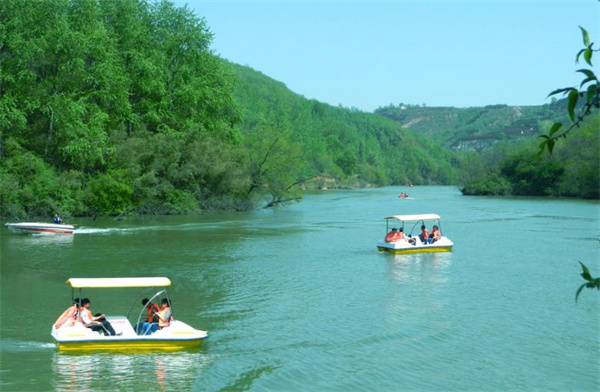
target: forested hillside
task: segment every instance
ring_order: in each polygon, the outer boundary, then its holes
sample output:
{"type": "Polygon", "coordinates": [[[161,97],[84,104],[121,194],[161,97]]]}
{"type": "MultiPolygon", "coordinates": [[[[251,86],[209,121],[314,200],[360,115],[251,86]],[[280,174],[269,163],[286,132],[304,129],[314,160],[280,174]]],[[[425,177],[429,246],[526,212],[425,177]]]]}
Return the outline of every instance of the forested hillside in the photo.
{"type": "Polygon", "coordinates": [[[539,144],[542,139],[526,140],[518,142],[503,142],[480,154],[470,151],[460,155],[461,169],[459,184],[464,195],[509,195],[532,196],[566,196],[600,200],[600,113],[585,120],[579,129],[557,144],[553,155],[540,154],[539,144]]]}
{"type": "Polygon", "coordinates": [[[238,77],[238,86],[235,94],[242,109],[241,131],[249,137],[267,135],[269,129],[288,136],[291,142],[300,144],[307,166],[304,179],[334,179],[333,186],[352,186],[403,184],[452,184],[456,179],[456,171],[451,165],[453,154],[443,148],[436,141],[421,137],[380,116],[340,107],[335,107],[313,100],[308,100],[288,90],[285,85],[247,67],[232,64],[238,77]]]}
{"type": "Polygon", "coordinates": [[[325,187],[382,185],[412,182],[416,184],[446,184],[455,182],[456,169],[452,167],[452,153],[383,117],[310,101],[289,91],[284,85],[248,68],[230,64],[211,52],[212,34],[206,21],[193,15],[187,8],[178,8],[167,1],[59,0],[4,0],[0,2],[0,198],[0,216],[7,218],[47,217],[55,210],[66,216],[142,213],[178,214],[217,209],[243,210],[263,206],[273,206],[300,198],[304,186],[325,187]]]}
{"type": "Polygon", "coordinates": [[[401,104],[397,106],[390,105],[376,110],[377,113],[396,122],[404,128],[442,143],[446,148],[455,152],[460,164],[459,186],[464,195],[472,195],[566,196],[593,199],[600,199],[600,123],[598,115],[589,118],[563,141],[559,142],[553,155],[540,154],[541,135],[546,133],[555,122],[568,123],[567,100],[563,99],[541,106],[512,107],[505,105],[494,105],[483,107],[461,108],[426,107],[401,104]]]}
{"type": "Polygon", "coordinates": [[[400,124],[403,128],[412,130],[419,134],[437,140],[446,147],[454,151],[482,151],[499,142],[509,140],[515,141],[530,139],[541,134],[555,122],[567,119],[566,100],[560,100],[552,103],[539,106],[522,106],[490,105],[482,107],[459,108],[447,107],[428,107],[404,104],[394,105],[378,108],[375,112],[400,124]]]}

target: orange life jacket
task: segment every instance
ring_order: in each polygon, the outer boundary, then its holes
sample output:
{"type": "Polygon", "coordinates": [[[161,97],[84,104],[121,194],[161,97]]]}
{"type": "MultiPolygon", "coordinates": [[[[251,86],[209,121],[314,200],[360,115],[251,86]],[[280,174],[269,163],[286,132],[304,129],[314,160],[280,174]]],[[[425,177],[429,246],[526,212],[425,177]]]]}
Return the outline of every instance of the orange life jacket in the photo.
{"type": "Polygon", "coordinates": [[[155,311],[157,314],[160,310],[157,304],[152,304],[150,308],[148,308],[148,313],[147,311],[148,318],[147,322],[153,322],[155,311]]]}
{"type": "Polygon", "coordinates": [[[60,328],[69,318],[73,318],[76,319],[77,317],[77,309],[75,305],[73,305],[63,312],[63,313],[56,321],[54,325],[56,329],[60,328]]]}
{"type": "Polygon", "coordinates": [[[391,232],[387,234],[384,240],[389,243],[395,242],[401,239],[402,239],[402,233],[400,232],[391,232]]]}

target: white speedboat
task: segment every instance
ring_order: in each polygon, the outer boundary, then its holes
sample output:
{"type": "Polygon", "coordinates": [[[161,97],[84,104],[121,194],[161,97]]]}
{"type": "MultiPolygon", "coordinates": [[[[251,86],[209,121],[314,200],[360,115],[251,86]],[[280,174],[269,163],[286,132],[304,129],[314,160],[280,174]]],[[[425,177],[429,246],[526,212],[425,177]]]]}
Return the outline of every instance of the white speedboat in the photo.
{"type": "Polygon", "coordinates": [[[452,251],[453,242],[442,234],[440,216],[435,214],[422,214],[418,215],[397,215],[385,217],[386,223],[386,234],[385,239],[381,240],[377,245],[378,251],[385,251],[396,254],[427,252],[447,252],[452,251]],[[419,235],[422,226],[431,223],[439,229],[439,236],[435,238],[422,239],[419,235]],[[403,233],[401,237],[394,235],[400,231],[403,233]]]}
{"type": "Polygon", "coordinates": [[[166,287],[171,285],[171,281],[165,277],[136,277],[134,278],[71,278],[66,283],[72,287],[72,299],[77,289],[80,300],[83,296],[81,291],[85,288],[137,288],[142,290],[133,301],[126,316],[120,315],[112,316],[106,315],[106,319],[115,331],[116,335],[108,336],[99,331],[94,331],[84,325],[81,321],[81,312],[77,312],[74,317],[65,313],[60,317],[52,327],[51,336],[58,347],[59,351],[171,351],[184,349],[197,348],[208,335],[206,331],[196,329],[185,323],[175,319],[172,312],[168,325],[158,328],[155,332],[134,330],[134,325],[140,325],[147,320],[147,306],[139,305],[139,312],[134,312],[133,317],[134,323],[130,323],[130,313],[142,296],[146,295],[150,296],[149,302],[151,303],[161,297],[168,299],[166,287]],[[155,292],[151,297],[148,292],[155,292]]]}
{"type": "Polygon", "coordinates": [[[74,226],[65,224],[44,223],[34,222],[23,222],[19,223],[6,223],[5,226],[7,229],[14,233],[25,234],[73,234],[74,230],[74,226]]]}

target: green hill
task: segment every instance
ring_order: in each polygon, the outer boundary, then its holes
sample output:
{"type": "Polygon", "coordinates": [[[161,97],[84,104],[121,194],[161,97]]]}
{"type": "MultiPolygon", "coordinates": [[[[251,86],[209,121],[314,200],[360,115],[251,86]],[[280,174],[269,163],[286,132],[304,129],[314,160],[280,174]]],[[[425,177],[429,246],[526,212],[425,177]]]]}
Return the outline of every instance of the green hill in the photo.
{"type": "Polygon", "coordinates": [[[438,141],[447,148],[456,151],[462,151],[469,150],[482,151],[501,141],[530,139],[545,132],[553,122],[566,120],[566,105],[564,100],[540,106],[521,106],[491,105],[483,107],[458,108],[448,107],[426,107],[403,104],[378,108],[375,112],[400,124],[403,128],[412,130],[419,134],[438,141]]]}
{"type": "Polygon", "coordinates": [[[63,216],[143,214],[179,214],[215,210],[246,210],[259,207],[272,207],[301,198],[304,189],[379,186],[398,184],[461,184],[468,193],[554,194],[582,189],[578,196],[591,197],[597,194],[597,131],[580,132],[561,148],[564,157],[582,156],[560,165],[534,160],[535,137],[565,112],[562,102],[536,107],[428,108],[407,105],[391,106],[368,113],[309,100],[289,90],[284,84],[246,67],[230,63],[214,55],[210,48],[212,36],[205,21],[186,8],[178,8],[167,1],[146,1],[4,0],[0,4],[2,46],[0,56],[0,216],[13,219],[50,216],[56,210],[63,216]],[[472,150],[487,152],[485,156],[470,156],[472,150]],[[547,174],[545,181],[535,179],[541,171],[547,174]],[[491,174],[505,178],[500,185],[491,174]]]}
{"type": "Polygon", "coordinates": [[[411,130],[403,128],[393,121],[378,115],[340,107],[335,107],[313,100],[309,100],[289,90],[284,84],[250,68],[230,63],[239,82],[234,93],[242,110],[241,132],[247,135],[267,127],[272,127],[291,134],[293,141],[300,144],[308,161],[308,168],[313,177],[334,179],[328,186],[356,186],[400,184],[452,184],[456,178],[456,169],[451,166],[452,154],[441,147],[439,143],[424,139],[411,130]]]}

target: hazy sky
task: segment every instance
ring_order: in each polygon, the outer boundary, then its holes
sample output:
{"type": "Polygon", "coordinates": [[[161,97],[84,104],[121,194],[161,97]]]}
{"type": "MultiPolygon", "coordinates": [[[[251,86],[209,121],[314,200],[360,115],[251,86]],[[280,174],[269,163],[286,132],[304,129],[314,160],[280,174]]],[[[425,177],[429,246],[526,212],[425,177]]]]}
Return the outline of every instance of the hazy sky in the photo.
{"type": "MultiPolygon", "coordinates": [[[[582,46],[580,25],[588,30],[596,48],[600,47],[600,4],[599,0],[523,1],[446,1],[442,0],[339,1],[231,1],[175,0],[177,6],[187,5],[199,16],[205,18],[209,28],[215,35],[212,47],[215,53],[232,62],[250,67],[284,83],[289,89],[309,99],[315,99],[332,105],[371,111],[381,106],[403,103],[433,106],[469,107],[496,104],[521,105],[540,105],[550,101],[545,97],[556,88],[578,85],[583,78],[575,71],[585,65],[575,63],[575,55],[582,46]]],[[[594,71],[599,75],[600,53],[596,53],[594,71]]]]}

